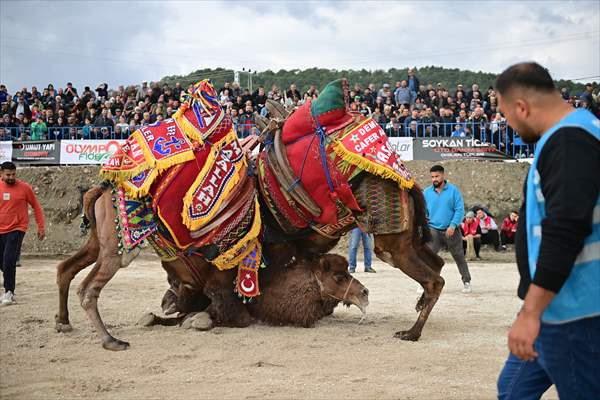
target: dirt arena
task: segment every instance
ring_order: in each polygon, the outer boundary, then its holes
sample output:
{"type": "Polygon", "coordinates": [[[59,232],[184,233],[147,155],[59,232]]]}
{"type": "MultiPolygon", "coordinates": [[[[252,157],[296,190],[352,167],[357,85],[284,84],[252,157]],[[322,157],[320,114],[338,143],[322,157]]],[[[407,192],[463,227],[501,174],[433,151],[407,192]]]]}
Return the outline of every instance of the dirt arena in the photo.
{"type": "MultiPolygon", "coordinates": [[[[63,334],[54,332],[54,315],[58,307],[54,259],[25,259],[17,274],[17,305],[0,308],[0,399],[144,399],[177,398],[234,399],[297,398],[310,399],[494,399],[496,394],[495,382],[506,355],[506,332],[520,303],[514,294],[518,276],[510,254],[504,254],[494,262],[470,263],[474,289],[472,294],[462,295],[459,275],[454,264],[449,261],[442,272],[447,284],[419,342],[404,342],[392,337],[395,331],[409,328],[415,319],[416,284],[402,273],[380,262],[374,262],[377,274],[356,273],[356,277],[371,290],[367,322],[359,326],[360,313],[357,308],[338,307],[332,316],[324,319],[311,329],[256,325],[245,329],[218,328],[205,332],[169,327],[141,328],[135,323],[146,311],[160,312],[160,300],[166,287],[165,274],[154,257],[144,257],[118,273],[102,293],[100,310],[114,336],[131,342],[130,350],[116,353],[103,350],[77,302],[76,286],[86,274],[79,274],[71,289],[70,308],[74,332],[63,334]]],[[[557,398],[553,391],[545,399],[557,398]]]]}
{"type": "MultiPolygon", "coordinates": [[[[447,283],[418,343],[404,342],[393,338],[393,332],[410,328],[415,320],[416,283],[399,271],[376,261],[377,274],[357,273],[356,277],[370,289],[367,324],[357,325],[361,315],[359,309],[342,307],[310,329],[255,325],[245,329],[216,328],[209,332],[187,331],[174,327],[139,328],[135,323],[146,312],[160,312],[160,301],[167,286],[166,277],[156,257],[149,252],[115,277],[102,292],[99,309],[114,336],[131,342],[130,350],[118,354],[103,350],[96,335],[90,329],[75,292],[86,271],[76,278],[71,288],[70,309],[74,332],[59,334],[53,330],[58,301],[54,270],[59,259],[27,257],[73,253],[84,241],[79,232],[78,186],[88,187],[97,181],[97,167],[40,167],[19,169],[17,176],[32,184],[47,217],[47,238],[42,243],[35,240],[33,221],[23,246],[23,267],[17,270],[17,306],[0,307],[0,399],[151,399],[174,398],[236,399],[494,399],[496,394],[495,382],[507,353],[506,333],[520,304],[516,296],[517,275],[513,254],[483,253],[487,261],[471,264],[474,292],[468,295],[462,294],[457,267],[450,261],[442,271],[447,283]]],[[[478,203],[488,205],[500,218],[520,204],[523,178],[528,164],[451,161],[444,163],[449,179],[460,187],[468,206],[478,203]]],[[[406,163],[421,185],[427,185],[430,162],[415,161],[406,163]]],[[[336,250],[344,255],[348,240],[344,237],[336,250]]],[[[544,398],[557,398],[553,391],[544,398]]]]}

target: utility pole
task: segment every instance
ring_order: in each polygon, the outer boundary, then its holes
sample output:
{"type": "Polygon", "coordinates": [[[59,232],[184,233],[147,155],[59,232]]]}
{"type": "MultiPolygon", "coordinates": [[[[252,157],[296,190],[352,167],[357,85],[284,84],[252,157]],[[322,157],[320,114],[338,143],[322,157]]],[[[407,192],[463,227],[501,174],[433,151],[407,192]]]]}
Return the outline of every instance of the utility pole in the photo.
{"type": "MultiPolygon", "coordinates": [[[[251,68],[247,71],[246,72],[245,67],[243,67],[241,72],[239,71],[235,71],[235,75],[234,77],[235,81],[239,83],[239,74],[241,73],[248,74],[247,78],[248,86],[247,86],[250,92],[252,93],[253,89],[252,72],[251,68]]],[[[256,74],[256,71],[254,71],[254,74],[256,74]]]]}

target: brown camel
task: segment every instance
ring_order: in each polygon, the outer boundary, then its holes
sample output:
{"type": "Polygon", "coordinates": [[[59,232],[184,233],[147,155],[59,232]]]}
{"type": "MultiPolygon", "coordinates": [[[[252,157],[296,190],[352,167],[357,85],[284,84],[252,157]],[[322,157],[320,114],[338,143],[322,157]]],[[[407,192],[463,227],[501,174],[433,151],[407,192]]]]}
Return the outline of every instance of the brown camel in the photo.
{"type": "MultiPolygon", "coordinates": [[[[409,192],[410,198],[409,229],[401,233],[379,234],[374,234],[375,243],[374,252],[378,258],[396,268],[400,269],[423,287],[424,292],[418,301],[415,308],[419,315],[417,320],[409,330],[396,332],[394,336],[403,340],[415,341],[419,339],[423,328],[444,286],[444,280],[440,275],[444,262],[441,258],[430,250],[426,243],[429,239],[429,231],[426,221],[426,210],[423,196],[420,188],[416,184],[409,192]]],[[[265,248],[265,256],[275,258],[279,264],[288,264],[293,263],[295,259],[312,259],[331,250],[340,239],[329,239],[315,232],[304,235],[287,237],[288,242],[275,247],[265,248]]],[[[172,286],[163,297],[163,311],[173,313],[178,311],[193,312],[201,311],[194,306],[200,301],[193,291],[174,291],[180,294],[175,297],[172,286]],[[180,304],[187,304],[185,309],[181,308],[180,304]]],[[[381,190],[399,190],[394,182],[378,178],[371,175],[364,180],[375,179],[381,190]]],[[[275,225],[267,211],[263,219],[267,225],[275,225]]],[[[380,210],[381,215],[391,210],[380,210]]]]}
{"type": "MultiPolygon", "coordinates": [[[[368,303],[368,290],[348,273],[348,264],[345,258],[334,254],[324,254],[314,261],[302,261],[291,266],[271,265],[261,272],[261,295],[246,306],[251,316],[255,319],[271,325],[289,325],[311,327],[315,322],[332,313],[335,307],[341,302],[348,306],[352,304],[359,306],[364,317],[368,303]]],[[[180,324],[189,317],[196,314],[182,314],[172,318],[163,318],[150,313],[140,319],[139,324],[147,326],[158,325],[171,326],[180,324]]],[[[213,326],[212,321],[218,321],[221,317],[216,314],[200,296],[196,294],[196,301],[192,306],[195,311],[203,311],[206,306],[210,319],[203,329],[213,326]]],[[[175,304],[178,300],[178,291],[170,289],[167,293],[168,299],[166,303],[175,304]]],[[[172,286],[178,287],[177,283],[172,281],[172,286]]]]}

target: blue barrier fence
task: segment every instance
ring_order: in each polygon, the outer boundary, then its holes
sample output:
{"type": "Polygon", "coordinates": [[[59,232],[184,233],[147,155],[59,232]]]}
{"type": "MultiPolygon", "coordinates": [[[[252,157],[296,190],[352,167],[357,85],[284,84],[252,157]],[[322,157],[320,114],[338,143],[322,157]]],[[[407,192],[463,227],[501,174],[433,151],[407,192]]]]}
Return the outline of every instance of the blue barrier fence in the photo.
{"type": "MultiPolygon", "coordinates": [[[[380,124],[389,137],[414,137],[418,138],[441,137],[454,137],[469,136],[486,143],[491,143],[500,151],[514,158],[523,158],[533,154],[534,146],[523,143],[517,133],[509,127],[506,123],[482,122],[481,123],[469,121],[460,123],[416,122],[409,124],[389,123],[380,124]]],[[[85,126],[69,127],[50,127],[40,140],[87,139],[126,139],[130,133],[130,128],[85,126]]],[[[31,139],[32,127],[0,127],[0,140],[26,141],[31,139]]],[[[243,138],[249,135],[258,133],[258,128],[253,124],[234,124],[238,137],[243,138]]]]}

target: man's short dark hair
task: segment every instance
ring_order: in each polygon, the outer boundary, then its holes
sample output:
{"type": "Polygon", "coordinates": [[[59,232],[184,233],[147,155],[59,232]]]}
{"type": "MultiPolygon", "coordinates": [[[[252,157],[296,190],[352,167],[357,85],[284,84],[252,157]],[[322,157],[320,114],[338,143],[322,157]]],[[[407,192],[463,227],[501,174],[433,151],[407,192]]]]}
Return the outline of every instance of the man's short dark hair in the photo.
{"type": "Polygon", "coordinates": [[[495,87],[498,92],[505,95],[514,88],[519,88],[532,89],[539,92],[549,93],[555,90],[555,85],[547,69],[534,62],[524,62],[512,66],[503,71],[497,79],[495,87]]]}
{"type": "Polygon", "coordinates": [[[3,170],[12,170],[12,171],[16,170],[16,166],[13,162],[9,161],[5,161],[0,165],[0,169],[3,170]]]}
{"type": "Polygon", "coordinates": [[[444,173],[444,169],[443,166],[439,165],[435,164],[437,165],[433,165],[430,169],[430,173],[435,172],[437,172],[444,173]]]}

